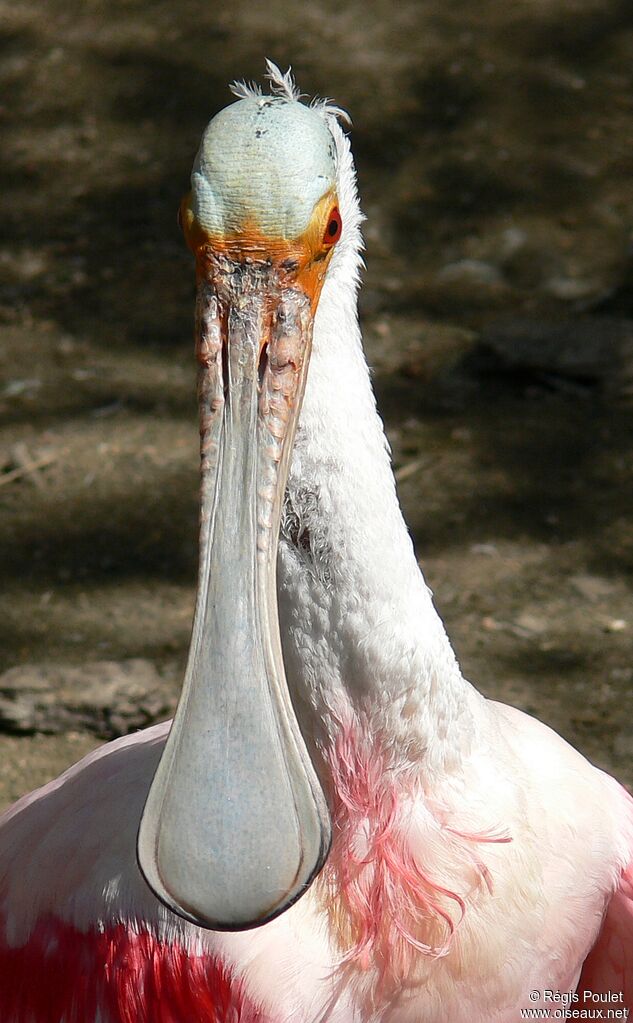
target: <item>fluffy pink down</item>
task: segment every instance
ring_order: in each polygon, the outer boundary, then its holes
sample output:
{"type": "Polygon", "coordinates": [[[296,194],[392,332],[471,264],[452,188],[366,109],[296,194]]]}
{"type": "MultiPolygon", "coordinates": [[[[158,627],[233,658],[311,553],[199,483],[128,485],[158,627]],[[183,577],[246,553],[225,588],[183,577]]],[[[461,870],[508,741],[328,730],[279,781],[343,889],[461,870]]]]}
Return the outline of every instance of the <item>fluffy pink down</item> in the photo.
{"type": "Polygon", "coordinates": [[[98,1018],[108,1023],[248,1023],[274,1023],[246,995],[242,985],[219,959],[209,954],[192,954],[177,943],[163,941],[145,930],[136,932],[121,923],[102,932],[93,931],[84,933],[54,918],[40,920],[25,947],[10,947],[4,939],[5,924],[0,918],[0,1020],[4,1023],[88,1023],[98,1018]]]}
{"type": "Polygon", "coordinates": [[[383,744],[356,721],[351,725],[342,725],[328,756],[332,777],[334,840],[324,875],[335,910],[335,922],[343,943],[349,946],[343,962],[378,971],[382,988],[399,984],[409,975],[417,955],[437,958],[447,954],[457,930],[466,913],[468,894],[482,882],[491,888],[490,873],[472,847],[472,843],[508,842],[508,835],[476,834],[446,826],[434,814],[439,840],[465,886],[462,893],[442,885],[424,868],[425,850],[411,839],[411,803],[422,798],[414,775],[395,771],[383,744]]]}

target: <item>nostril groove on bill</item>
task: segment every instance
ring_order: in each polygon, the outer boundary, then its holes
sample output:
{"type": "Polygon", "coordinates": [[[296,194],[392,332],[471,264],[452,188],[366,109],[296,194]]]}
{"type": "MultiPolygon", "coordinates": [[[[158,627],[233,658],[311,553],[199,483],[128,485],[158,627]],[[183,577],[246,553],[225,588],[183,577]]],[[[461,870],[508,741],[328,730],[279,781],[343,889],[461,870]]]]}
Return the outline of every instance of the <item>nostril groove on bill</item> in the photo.
{"type": "Polygon", "coordinates": [[[263,344],[260,354],[258,366],[258,379],[260,388],[262,387],[264,378],[268,364],[268,342],[263,344]]]}
{"type": "Polygon", "coordinates": [[[223,391],[225,400],[228,405],[229,397],[229,366],[228,345],[224,343],[221,348],[222,370],[222,375],[223,391]]]}

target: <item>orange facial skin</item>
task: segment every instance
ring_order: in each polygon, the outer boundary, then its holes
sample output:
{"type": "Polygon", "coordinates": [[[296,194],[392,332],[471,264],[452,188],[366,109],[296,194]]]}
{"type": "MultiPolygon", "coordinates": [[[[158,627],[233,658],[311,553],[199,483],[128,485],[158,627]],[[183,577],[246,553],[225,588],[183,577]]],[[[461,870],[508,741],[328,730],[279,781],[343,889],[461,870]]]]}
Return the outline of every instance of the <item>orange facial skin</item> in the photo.
{"type": "Polygon", "coordinates": [[[308,228],[300,237],[291,240],[264,235],[255,225],[246,221],[240,231],[227,235],[212,235],[206,232],[196,220],[191,208],[191,194],[186,195],[181,203],[178,218],[188,246],[195,256],[197,279],[212,277],[214,261],[223,256],[234,262],[246,264],[264,263],[276,267],[280,279],[295,287],[300,287],[309,298],[314,316],[333,249],[338,237],[331,238],[328,229],[331,217],[339,215],[335,192],[327,192],[316,205],[308,228]]]}

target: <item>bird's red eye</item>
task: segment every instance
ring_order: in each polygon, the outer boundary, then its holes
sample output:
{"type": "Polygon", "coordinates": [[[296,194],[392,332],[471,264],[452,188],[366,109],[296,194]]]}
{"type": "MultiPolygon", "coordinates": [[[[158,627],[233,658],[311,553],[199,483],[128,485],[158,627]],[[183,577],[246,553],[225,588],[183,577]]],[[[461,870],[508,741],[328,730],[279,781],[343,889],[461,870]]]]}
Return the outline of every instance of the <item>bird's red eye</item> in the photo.
{"type": "Polygon", "coordinates": [[[331,211],[328,219],[323,238],[323,244],[327,246],[331,246],[339,240],[342,229],[342,219],[338,207],[334,207],[331,211]]]}

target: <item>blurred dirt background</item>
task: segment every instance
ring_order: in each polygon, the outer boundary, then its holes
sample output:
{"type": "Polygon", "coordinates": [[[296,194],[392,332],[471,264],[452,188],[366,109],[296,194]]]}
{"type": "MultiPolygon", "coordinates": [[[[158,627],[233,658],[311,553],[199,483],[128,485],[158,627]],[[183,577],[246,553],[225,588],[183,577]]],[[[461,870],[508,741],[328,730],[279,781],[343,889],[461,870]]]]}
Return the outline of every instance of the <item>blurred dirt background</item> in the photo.
{"type": "Polygon", "coordinates": [[[0,3],[0,115],[2,120],[0,285],[0,804],[47,779],[98,742],[167,715],[175,699],[189,636],[196,563],[197,435],[191,334],[193,272],[174,219],[203,127],[228,100],[227,81],[261,76],[265,55],[294,68],[303,91],[332,97],[354,116],[353,142],[367,222],[367,270],[361,305],[369,359],[392,446],[404,509],[426,574],[468,677],[486,693],[540,715],[599,764],[633,784],[631,471],[633,467],[633,266],[630,235],[633,188],[633,6],[629,0],[400,0],[313,0],[311,4],[148,0],[25,0],[0,3]]]}

